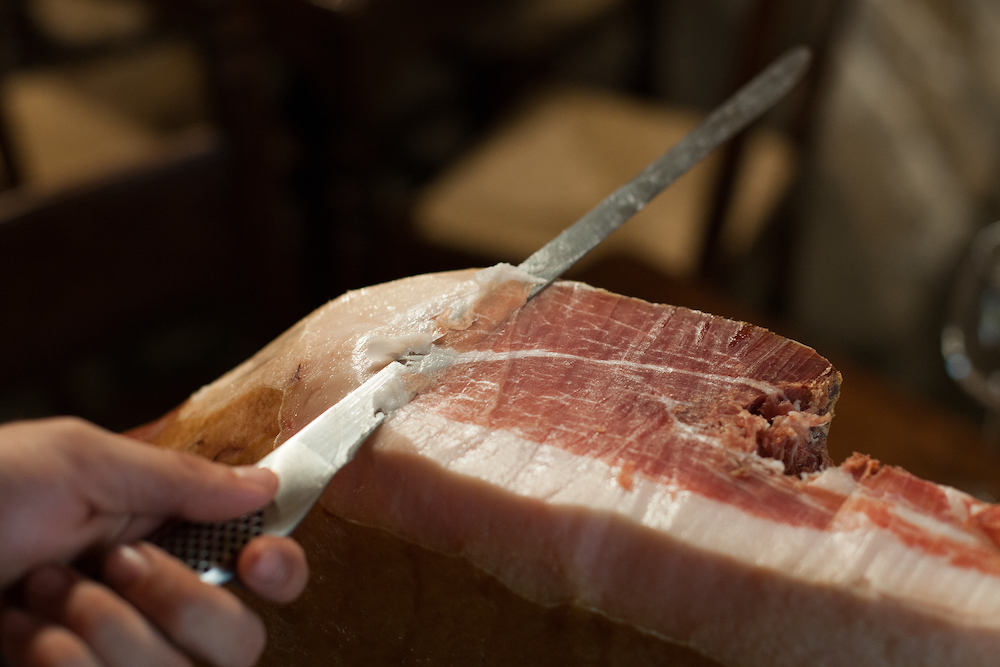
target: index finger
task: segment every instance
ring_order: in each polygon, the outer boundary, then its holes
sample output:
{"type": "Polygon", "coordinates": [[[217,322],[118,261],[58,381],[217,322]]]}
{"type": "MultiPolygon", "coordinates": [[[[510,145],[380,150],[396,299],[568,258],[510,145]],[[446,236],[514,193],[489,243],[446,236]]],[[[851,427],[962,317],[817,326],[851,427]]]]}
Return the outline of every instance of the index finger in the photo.
{"type": "Polygon", "coordinates": [[[195,521],[212,521],[231,518],[262,507],[273,498],[278,486],[278,478],[269,470],[252,466],[230,466],[209,461],[188,453],[162,449],[99,428],[90,424],[70,420],[62,426],[67,432],[63,436],[79,444],[65,448],[76,473],[71,477],[78,491],[98,510],[111,514],[129,515],[146,514],[177,517],[195,521]]]}

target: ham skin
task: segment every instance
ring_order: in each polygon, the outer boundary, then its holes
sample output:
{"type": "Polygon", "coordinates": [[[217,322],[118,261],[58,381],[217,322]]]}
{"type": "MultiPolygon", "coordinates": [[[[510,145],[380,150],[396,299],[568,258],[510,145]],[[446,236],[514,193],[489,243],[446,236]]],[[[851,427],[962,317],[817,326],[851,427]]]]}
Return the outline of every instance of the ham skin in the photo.
{"type": "Polygon", "coordinates": [[[494,269],[417,276],[348,293],[311,314],[242,365],[199,391],[168,415],[131,433],[139,439],[234,464],[255,462],[398,355],[417,350],[441,356],[441,370],[416,378],[422,393],[392,415],[332,483],[295,535],[308,552],[313,576],[301,601],[280,608],[247,598],[269,625],[271,640],[262,665],[353,664],[512,664],[796,666],[801,665],[993,665],[1000,652],[1000,509],[858,454],[833,467],[824,443],[841,381],[838,371],[811,349],[755,326],[677,307],[651,304],[571,282],[557,282],[524,306],[529,284],[517,271],[494,269]]]}

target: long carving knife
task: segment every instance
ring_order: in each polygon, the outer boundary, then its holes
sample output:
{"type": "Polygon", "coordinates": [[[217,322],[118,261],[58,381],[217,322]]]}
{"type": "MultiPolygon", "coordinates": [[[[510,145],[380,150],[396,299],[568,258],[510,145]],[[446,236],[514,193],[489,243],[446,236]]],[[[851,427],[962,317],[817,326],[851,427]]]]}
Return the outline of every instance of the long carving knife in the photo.
{"type": "MultiPolygon", "coordinates": [[[[368,437],[393,410],[409,401],[412,394],[399,379],[412,368],[396,360],[338,402],[256,464],[273,470],[279,476],[279,489],[273,501],[259,512],[230,521],[205,524],[185,522],[170,524],[151,540],[196,569],[204,581],[221,584],[231,578],[238,551],[251,539],[259,534],[286,535],[296,527],[320,497],[328,482],[354,455],[368,437]]],[[[786,53],[733,95],[671,149],[521,264],[519,268],[541,280],[529,294],[533,297],[722,143],[734,136],[775,104],[802,78],[811,57],[807,49],[800,47],[786,53]]]]}
{"type": "Polygon", "coordinates": [[[546,281],[532,288],[531,296],[535,295],[620,227],[654,198],[719,146],[744,129],[786,95],[803,76],[812,57],[806,47],[796,47],[781,56],[716,109],[699,125],[627,183],[619,188],[581,218],[519,265],[520,269],[546,281]]]}

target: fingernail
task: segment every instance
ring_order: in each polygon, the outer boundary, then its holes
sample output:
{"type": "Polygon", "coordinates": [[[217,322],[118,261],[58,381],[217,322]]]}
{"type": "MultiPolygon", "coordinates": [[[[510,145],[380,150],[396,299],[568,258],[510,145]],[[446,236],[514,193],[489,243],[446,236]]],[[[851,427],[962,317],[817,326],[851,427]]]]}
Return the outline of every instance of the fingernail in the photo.
{"type": "Polygon", "coordinates": [[[71,575],[61,568],[54,566],[42,566],[31,573],[26,582],[26,595],[31,599],[41,602],[48,602],[56,600],[63,596],[71,585],[72,581],[71,575]]]}
{"type": "Polygon", "coordinates": [[[137,549],[128,545],[119,545],[110,552],[105,562],[105,570],[104,574],[105,580],[115,588],[126,588],[142,578],[149,572],[150,566],[145,556],[137,549]]]}
{"type": "Polygon", "coordinates": [[[273,551],[264,551],[251,568],[252,575],[257,581],[267,584],[278,584],[283,582],[287,578],[288,570],[285,561],[280,555],[273,551]]]}
{"type": "Polygon", "coordinates": [[[275,487],[275,474],[268,469],[255,466],[235,466],[233,471],[238,477],[256,486],[270,490],[275,487]]]}

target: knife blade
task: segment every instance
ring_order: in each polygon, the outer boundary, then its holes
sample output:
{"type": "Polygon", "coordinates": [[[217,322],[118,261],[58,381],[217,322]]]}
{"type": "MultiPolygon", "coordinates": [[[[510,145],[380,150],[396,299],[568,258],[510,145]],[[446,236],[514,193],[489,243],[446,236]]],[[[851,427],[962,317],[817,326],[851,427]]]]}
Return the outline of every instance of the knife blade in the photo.
{"type": "Polygon", "coordinates": [[[708,115],[703,122],[628,182],[619,188],[564,231],[521,263],[518,268],[545,281],[531,288],[530,297],[534,296],[599,244],[659,194],[719,146],[745,128],[786,95],[803,76],[811,59],[810,50],[800,46],[790,50],[776,60],[708,115]]]}
{"type": "MultiPolygon", "coordinates": [[[[237,554],[248,541],[261,534],[287,535],[301,522],[337,471],[349,462],[364,442],[395,408],[407,403],[413,396],[398,379],[411,370],[410,365],[395,360],[256,463],[272,470],[279,476],[279,488],[273,501],[261,511],[231,520],[212,523],[179,522],[168,525],[150,539],[195,569],[203,581],[219,585],[232,578],[237,554]]],[[[703,122],[645,169],[519,265],[520,269],[542,281],[531,288],[530,299],[596,246],[666,188],[716,148],[766,112],[801,79],[811,58],[807,48],[797,47],[776,60],[708,116],[703,122]]]]}

